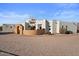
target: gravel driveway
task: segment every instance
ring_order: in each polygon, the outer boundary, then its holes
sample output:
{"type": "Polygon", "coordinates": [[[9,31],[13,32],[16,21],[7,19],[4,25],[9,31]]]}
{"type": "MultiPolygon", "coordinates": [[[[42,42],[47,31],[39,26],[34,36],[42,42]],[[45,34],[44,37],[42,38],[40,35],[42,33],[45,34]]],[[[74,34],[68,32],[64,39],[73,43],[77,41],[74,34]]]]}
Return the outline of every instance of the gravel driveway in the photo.
{"type": "Polygon", "coordinates": [[[0,55],[3,56],[79,56],[79,34],[68,34],[70,35],[64,34],[50,35],[40,35],[30,36],[24,35],[10,34],[3,34],[1,35],[0,33],[0,55]]]}

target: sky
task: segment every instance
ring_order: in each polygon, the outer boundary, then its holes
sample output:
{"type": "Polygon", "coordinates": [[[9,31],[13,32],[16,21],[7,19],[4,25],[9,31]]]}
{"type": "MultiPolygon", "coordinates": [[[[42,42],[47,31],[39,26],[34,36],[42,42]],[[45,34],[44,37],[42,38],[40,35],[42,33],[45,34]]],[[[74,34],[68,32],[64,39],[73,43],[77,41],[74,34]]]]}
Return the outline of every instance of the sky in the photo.
{"type": "Polygon", "coordinates": [[[7,23],[11,24],[24,22],[25,21],[29,18],[31,18],[29,17],[35,18],[39,20],[43,19],[47,19],[48,21],[53,20],[70,21],[68,22],[79,22],[79,4],[77,3],[0,3],[0,24],[4,24],[7,23]]]}

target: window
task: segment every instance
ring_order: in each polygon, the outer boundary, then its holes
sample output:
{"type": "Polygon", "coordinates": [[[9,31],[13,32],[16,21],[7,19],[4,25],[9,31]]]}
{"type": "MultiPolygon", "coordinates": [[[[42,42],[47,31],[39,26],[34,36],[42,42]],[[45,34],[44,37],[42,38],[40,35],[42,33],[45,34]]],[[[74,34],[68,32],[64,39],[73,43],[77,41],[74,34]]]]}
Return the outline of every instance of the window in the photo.
{"type": "Polygon", "coordinates": [[[62,24],[62,28],[63,30],[63,26],[62,24]]]}
{"type": "Polygon", "coordinates": [[[41,27],[40,25],[40,29],[43,29],[41,27]]]}
{"type": "Polygon", "coordinates": [[[49,30],[51,30],[50,27],[49,30]]]}

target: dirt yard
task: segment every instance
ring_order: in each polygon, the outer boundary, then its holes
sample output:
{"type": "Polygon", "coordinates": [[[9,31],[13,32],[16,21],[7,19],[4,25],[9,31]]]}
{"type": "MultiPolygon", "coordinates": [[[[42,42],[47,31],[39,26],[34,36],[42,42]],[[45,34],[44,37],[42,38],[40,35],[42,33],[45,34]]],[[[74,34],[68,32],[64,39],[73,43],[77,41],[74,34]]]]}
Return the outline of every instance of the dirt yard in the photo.
{"type": "Polygon", "coordinates": [[[29,36],[24,35],[10,34],[3,34],[1,35],[0,33],[0,55],[3,56],[79,56],[79,34],[63,34],[61,35],[62,34],[52,35],[43,35],[29,36]]]}

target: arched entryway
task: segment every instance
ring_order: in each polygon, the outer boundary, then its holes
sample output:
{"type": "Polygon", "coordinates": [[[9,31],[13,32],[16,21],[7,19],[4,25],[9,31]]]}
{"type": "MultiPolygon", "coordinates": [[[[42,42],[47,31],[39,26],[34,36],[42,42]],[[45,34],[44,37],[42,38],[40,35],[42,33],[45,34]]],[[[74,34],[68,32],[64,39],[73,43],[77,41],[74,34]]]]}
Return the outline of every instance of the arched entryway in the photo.
{"type": "Polygon", "coordinates": [[[16,25],[15,29],[15,33],[18,34],[23,34],[24,27],[20,24],[16,25]]]}

